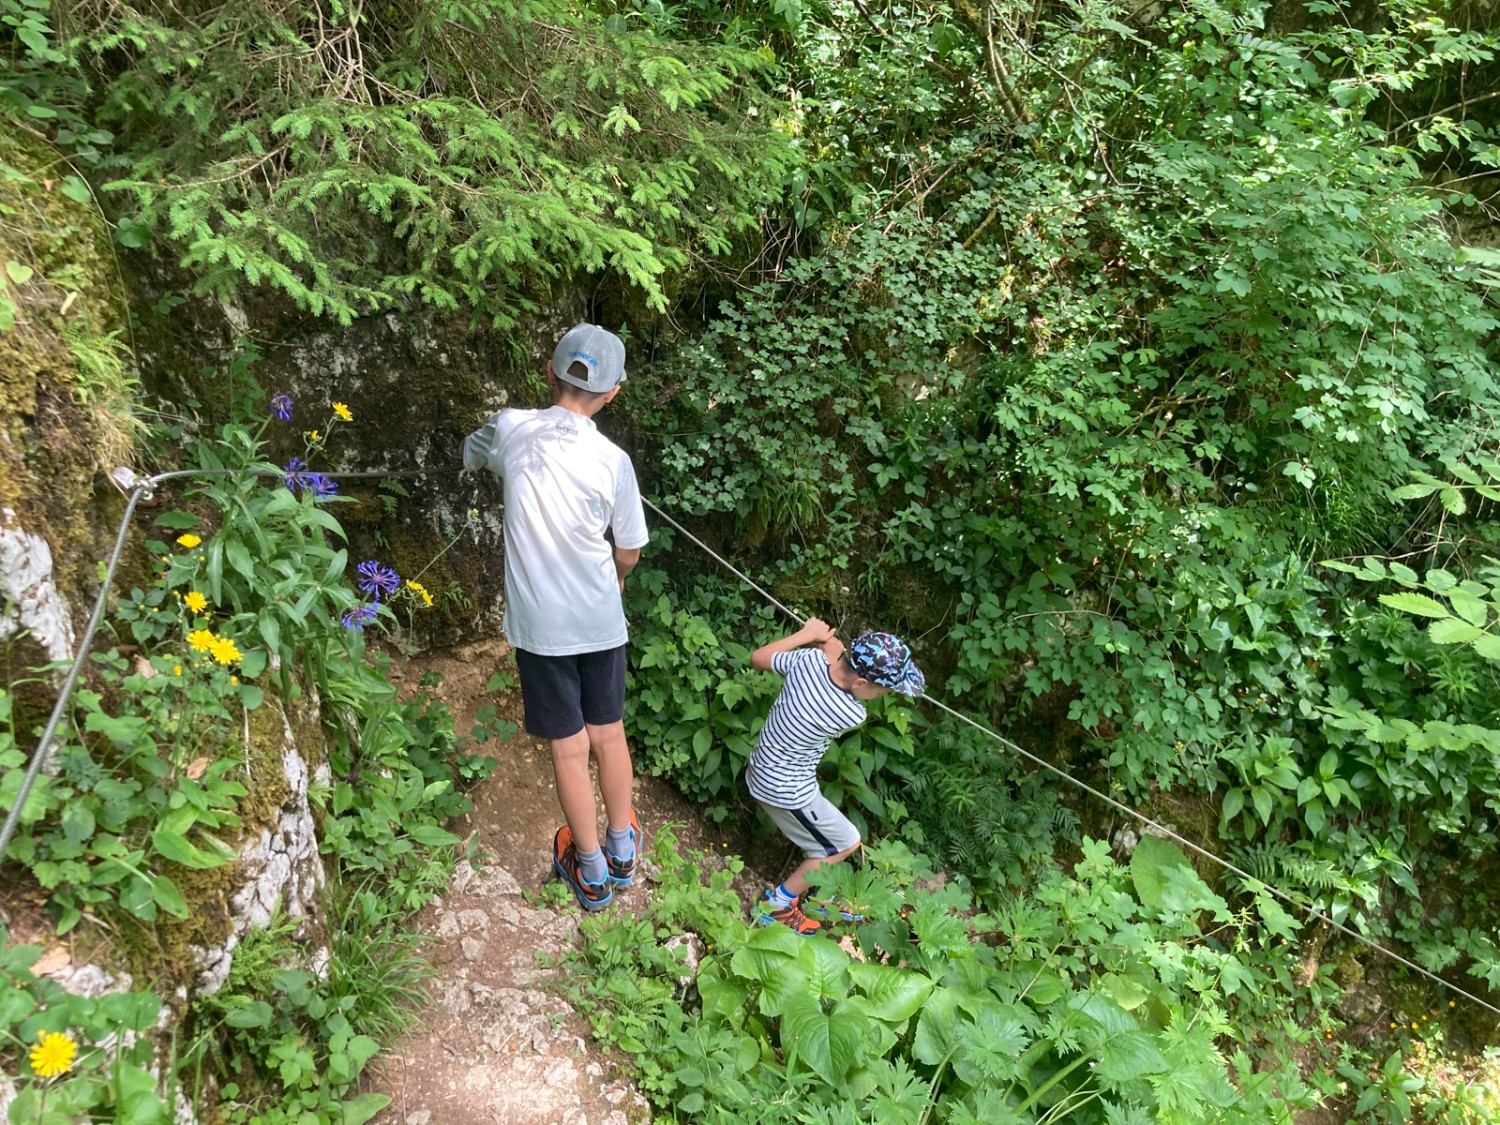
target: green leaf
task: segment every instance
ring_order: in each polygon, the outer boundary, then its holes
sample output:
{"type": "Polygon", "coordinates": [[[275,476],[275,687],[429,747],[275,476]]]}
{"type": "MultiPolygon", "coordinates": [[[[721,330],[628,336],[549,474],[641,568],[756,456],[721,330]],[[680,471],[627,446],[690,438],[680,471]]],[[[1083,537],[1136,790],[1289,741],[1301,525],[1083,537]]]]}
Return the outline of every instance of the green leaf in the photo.
{"type": "Polygon", "coordinates": [[[832,1012],[825,1014],[818,999],[804,993],[790,1001],[782,1018],[782,1045],[784,1050],[795,1052],[811,1071],[825,1081],[838,1085],[861,1059],[861,1047],[866,1029],[865,1017],[855,1008],[846,1003],[836,1006],[832,1012]]]}
{"type": "Polygon", "coordinates": [[[912,1055],[926,1065],[936,1066],[952,1051],[958,1035],[960,1019],[958,1012],[957,995],[954,990],[942,987],[933,989],[922,1007],[912,1045],[912,1055]]]}
{"type": "Polygon", "coordinates": [[[462,842],[460,837],[434,824],[418,824],[408,829],[408,834],[411,838],[424,845],[434,847],[452,846],[462,842]]]}
{"type": "Polygon", "coordinates": [[[1279,902],[1268,894],[1262,893],[1255,897],[1256,906],[1263,923],[1268,931],[1289,941],[1295,941],[1300,924],[1296,918],[1282,907],[1279,902]]]}
{"type": "Polygon", "coordinates": [[[181,919],[188,917],[189,912],[184,898],[170,877],[159,875],[154,878],[149,892],[156,905],[174,917],[181,919]]]}
{"type": "Polygon", "coordinates": [[[924,974],[910,970],[869,963],[854,963],[848,969],[851,981],[868,1002],[865,1010],[873,1017],[892,1024],[907,1020],[919,1010],[936,985],[924,974]]]}
{"type": "Polygon", "coordinates": [[[159,828],[152,832],[152,841],[158,853],[167,859],[193,869],[207,870],[222,866],[227,860],[223,857],[211,855],[200,850],[179,833],[163,828],[159,828]]]}
{"type": "Polygon", "coordinates": [[[64,180],[61,186],[62,194],[73,201],[81,203],[89,203],[92,199],[92,195],[86,182],[77,175],[69,175],[64,180]]]}
{"type": "Polygon", "coordinates": [[[1143,835],[1130,856],[1130,868],[1138,900],[1152,911],[1161,911],[1164,905],[1165,869],[1170,867],[1190,868],[1185,853],[1174,843],[1153,835],[1143,835]]]}
{"type": "Polygon", "coordinates": [[[14,260],[6,260],[5,265],[5,271],[10,280],[18,285],[26,284],[34,274],[33,267],[14,260]]]}
{"type": "Polygon", "coordinates": [[[1467,643],[1486,634],[1481,629],[1457,618],[1448,618],[1440,621],[1435,621],[1429,626],[1428,633],[1431,640],[1437,644],[1446,644],[1467,643]]]}
{"type": "Polygon", "coordinates": [[[392,1103],[391,1097],[383,1094],[367,1092],[358,1095],[343,1102],[339,1109],[341,1114],[339,1125],[363,1125],[392,1103]]]}
{"type": "Polygon", "coordinates": [[[1113,973],[1106,973],[1099,980],[1100,988],[1124,1010],[1130,1011],[1139,1006],[1148,998],[1149,994],[1145,988],[1133,978],[1113,973]]]}
{"type": "Polygon", "coordinates": [[[1412,592],[1397,592],[1380,595],[1378,599],[1380,603],[1404,612],[1432,618],[1445,618],[1451,616],[1449,609],[1441,603],[1425,595],[1412,592]]]}
{"type": "Polygon", "coordinates": [[[1133,1030],[1110,1036],[1100,1047],[1098,1065],[1095,1069],[1095,1076],[1107,1084],[1120,1084],[1133,1081],[1149,1074],[1157,1074],[1169,1069],[1170,1065],[1167,1059],[1145,1032],[1133,1030]]]}
{"type": "Polygon", "coordinates": [[[275,1010],[265,1001],[257,1000],[250,1003],[247,1007],[235,1009],[226,1013],[224,1021],[228,1026],[241,1029],[262,1028],[270,1025],[275,1010]]]}
{"type": "Polygon", "coordinates": [[[1221,815],[1225,821],[1229,821],[1239,814],[1244,807],[1246,800],[1246,795],[1244,789],[1236,787],[1229,789],[1226,793],[1222,808],[1221,815]]]}
{"type": "Polygon", "coordinates": [[[1474,639],[1472,647],[1476,653],[1487,660],[1500,661],[1500,636],[1493,634],[1487,633],[1482,636],[1474,639]]]}
{"type": "Polygon", "coordinates": [[[111,1068],[116,1099],[114,1125],[171,1125],[172,1118],[156,1090],[156,1080],[140,1066],[118,1062],[111,1068]]]}

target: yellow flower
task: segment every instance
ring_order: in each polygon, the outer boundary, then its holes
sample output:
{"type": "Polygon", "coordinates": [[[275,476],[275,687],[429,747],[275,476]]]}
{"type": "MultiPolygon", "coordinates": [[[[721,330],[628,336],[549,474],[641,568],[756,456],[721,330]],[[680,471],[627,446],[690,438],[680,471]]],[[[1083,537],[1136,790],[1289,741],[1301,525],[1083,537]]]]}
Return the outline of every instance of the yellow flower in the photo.
{"type": "Polygon", "coordinates": [[[51,1078],[65,1073],[72,1068],[77,1052],[77,1045],[67,1034],[53,1032],[40,1034],[38,1044],[30,1053],[29,1058],[32,1068],[37,1075],[44,1078],[51,1078]]]}
{"type": "Polygon", "coordinates": [[[191,591],[182,597],[185,604],[192,612],[199,614],[203,613],[208,604],[205,596],[197,591],[191,591]]]}
{"type": "Polygon", "coordinates": [[[425,607],[430,608],[433,604],[433,598],[423,585],[413,580],[406,583],[412,592],[423,600],[425,607]]]}
{"type": "Polygon", "coordinates": [[[209,650],[214,659],[221,665],[227,665],[241,659],[241,654],[234,642],[227,638],[216,638],[210,642],[209,650]]]}
{"type": "Polygon", "coordinates": [[[352,421],[352,413],[345,403],[339,402],[334,402],[331,404],[334,412],[341,421],[352,421]]]}
{"type": "Polygon", "coordinates": [[[239,685],[239,680],[238,676],[232,676],[230,681],[232,685],[239,685]]]}
{"type": "Polygon", "coordinates": [[[174,676],[180,676],[182,673],[182,668],[180,664],[174,666],[173,672],[174,676]]]}
{"type": "Polygon", "coordinates": [[[178,537],[176,541],[180,546],[189,549],[199,546],[202,541],[200,537],[191,533],[185,533],[178,537]]]}
{"type": "Polygon", "coordinates": [[[317,442],[320,438],[320,431],[313,429],[315,430],[308,431],[306,435],[308,440],[312,442],[317,442]]]}
{"type": "Polygon", "coordinates": [[[209,650],[218,640],[210,630],[204,629],[199,629],[188,634],[187,641],[193,650],[201,653],[209,650]]]}

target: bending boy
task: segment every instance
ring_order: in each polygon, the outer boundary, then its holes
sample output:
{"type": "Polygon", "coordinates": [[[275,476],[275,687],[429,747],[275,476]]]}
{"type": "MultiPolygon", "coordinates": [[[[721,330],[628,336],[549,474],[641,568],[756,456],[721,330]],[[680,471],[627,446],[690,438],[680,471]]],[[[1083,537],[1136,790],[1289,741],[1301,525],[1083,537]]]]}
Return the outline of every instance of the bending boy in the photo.
{"type": "Polygon", "coordinates": [[[759,648],[750,659],[754,668],[779,672],[786,679],[762,729],[745,776],[749,791],[784,835],[808,857],[778,886],[765,892],[757,907],[755,920],[764,926],[778,921],[803,934],[817,933],[821,923],[807,917],[801,908],[809,889],[808,872],[849,857],[861,843],[858,830],[819,790],[815,772],[832,739],[859,725],[868,717],[864,703],[894,690],[912,698],[922,693],[925,679],[913,661],[908,646],[892,633],[870,632],[857,637],[847,652],[829,624],[814,618],[793,634],[759,648]]]}

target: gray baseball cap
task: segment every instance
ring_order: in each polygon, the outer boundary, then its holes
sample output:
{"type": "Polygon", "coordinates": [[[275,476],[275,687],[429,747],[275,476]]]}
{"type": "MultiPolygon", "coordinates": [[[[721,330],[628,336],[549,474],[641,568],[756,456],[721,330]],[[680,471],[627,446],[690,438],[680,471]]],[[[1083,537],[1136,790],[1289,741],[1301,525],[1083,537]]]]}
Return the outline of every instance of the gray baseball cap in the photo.
{"type": "Polygon", "coordinates": [[[625,346],[618,336],[599,326],[581,322],[567,331],[556,346],[551,362],[554,375],[561,381],[591,392],[607,392],[625,379],[625,346]],[[589,374],[587,380],[582,380],[569,373],[569,367],[575,363],[581,363],[587,367],[589,374]]]}

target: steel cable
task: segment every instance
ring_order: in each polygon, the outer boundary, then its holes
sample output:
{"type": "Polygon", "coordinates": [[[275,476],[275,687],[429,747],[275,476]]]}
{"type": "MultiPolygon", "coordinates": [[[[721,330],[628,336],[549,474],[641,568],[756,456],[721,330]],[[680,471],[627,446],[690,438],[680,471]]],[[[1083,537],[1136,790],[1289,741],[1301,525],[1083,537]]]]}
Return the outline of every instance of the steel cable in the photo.
{"type": "MultiPolygon", "coordinates": [[[[1422,967],[1409,959],[1327,916],[1321,911],[1298,900],[1288,893],[1251,875],[1243,869],[1041,758],[925,692],[920,697],[936,707],[995,740],[1008,750],[1045,769],[1124,814],[1141,822],[1158,835],[1172,840],[1246,880],[1251,889],[1263,889],[1309,917],[1323,923],[1479,1006],[1500,1016],[1500,1008],[1422,967]]],[[[721,565],[763,596],[769,602],[799,624],[807,620],[788,608],[647,498],[644,503],[721,565]]]]}
{"type": "MultiPolygon", "coordinates": [[[[0,832],[0,863],[4,860],[5,853],[18,825],[28,796],[44,767],[57,731],[103,616],[114,574],[119,562],[132,516],[140,500],[151,496],[158,485],[169,480],[210,476],[250,475],[265,477],[284,477],[282,470],[251,468],[176,470],[138,479],[130,470],[116,470],[109,475],[116,484],[126,489],[127,501],[88,624],[60,688],[58,697],[0,832]]],[[[323,474],[330,479],[349,479],[383,477],[409,477],[456,474],[462,469],[433,469],[429,470],[357,471],[323,474]]]]}

